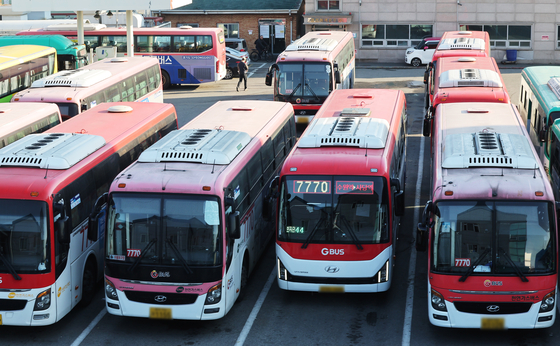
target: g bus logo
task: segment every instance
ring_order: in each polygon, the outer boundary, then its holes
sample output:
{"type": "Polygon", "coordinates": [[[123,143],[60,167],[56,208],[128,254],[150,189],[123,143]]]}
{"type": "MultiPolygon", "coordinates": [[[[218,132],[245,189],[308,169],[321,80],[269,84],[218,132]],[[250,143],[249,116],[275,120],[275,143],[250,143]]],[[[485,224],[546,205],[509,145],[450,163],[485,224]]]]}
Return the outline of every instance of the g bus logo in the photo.
{"type": "Polygon", "coordinates": [[[344,255],[344,249],[333,249],[323,248],[321,251],[322,254],[326,256],[327,255],[344,255]]]}
{"type": "Polygon", "coordinates": [[[503,284],[503,282],[501,281],[492,281],[488,279],[484,281],[484,285],[485,287],[496,286],[502,286],[503,284]]]}

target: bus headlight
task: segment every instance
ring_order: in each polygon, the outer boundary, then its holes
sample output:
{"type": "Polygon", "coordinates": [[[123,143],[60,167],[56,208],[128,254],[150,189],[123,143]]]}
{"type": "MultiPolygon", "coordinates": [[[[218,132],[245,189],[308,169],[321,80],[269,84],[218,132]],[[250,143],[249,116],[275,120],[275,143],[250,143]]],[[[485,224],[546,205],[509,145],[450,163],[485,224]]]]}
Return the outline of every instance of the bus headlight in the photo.
{"type": "Polygon", "coordinates": [[[118,298],[117,291],[114,285],[111,281],[106,278],[105,279],[105,291],[107,298],[114,300],[119,300],[118,298]]]}
{"type": "Polygon", "coordinates": [[[386,262],[376,275],[376,278],[377,282],[375,283],[379,283],[388,282],[389,278],[389,260],[386,261],[386,262]]]}
{"type": "Polygon", "coordinates": [[[34,309],[34,311],[38,311],[45,310],[49,308],[51,303],[51,290],[50,288],[38,294],[36,298],[34,309]]]}
{"type": "Polygon", "coordinates": [[[539,312],[548,312],[554,309],[555,303],[555,291],[553,291],[545,295],[545,296],[541,303],[540,310],[539,312]]]}
{"type": "Polygon", "coordinates": [[[277,258],[278,277],[281,280],[287,281],[287,277],[288,277],[287,271],[283,264],[280,260],[281,259],[277,258]]]}
{"type": "Polygon", "coordinates": [[[445,303],[443,296],[439,293],[432,289],[431,292],[431,303],[433,308],[440,311],[447,311],[445,303]]]}
{"type": "Polygon", "coordinates": [[[220,282],[209,289],[207,295],[205,304],[215,304],[220,302],[221,298],[221,287],[222,283],[220,282]]]}

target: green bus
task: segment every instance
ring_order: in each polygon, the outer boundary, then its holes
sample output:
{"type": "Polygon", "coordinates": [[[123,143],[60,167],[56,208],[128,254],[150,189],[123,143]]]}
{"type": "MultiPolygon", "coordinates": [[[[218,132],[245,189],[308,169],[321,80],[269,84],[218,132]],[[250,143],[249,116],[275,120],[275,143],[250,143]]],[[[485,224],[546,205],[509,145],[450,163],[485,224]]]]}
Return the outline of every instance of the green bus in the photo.
{"type": "Polygon", "coordinates": [[[64,70],[73,70],[88,64],[87,53],[85,45],[78,45],[66,37],[61,35],[12,35],[8,36],[0,36],[0,47],[15,45],[34,45],[52,47],[56,49],[57,55],[57,66],[59,71],[64,70]]]}

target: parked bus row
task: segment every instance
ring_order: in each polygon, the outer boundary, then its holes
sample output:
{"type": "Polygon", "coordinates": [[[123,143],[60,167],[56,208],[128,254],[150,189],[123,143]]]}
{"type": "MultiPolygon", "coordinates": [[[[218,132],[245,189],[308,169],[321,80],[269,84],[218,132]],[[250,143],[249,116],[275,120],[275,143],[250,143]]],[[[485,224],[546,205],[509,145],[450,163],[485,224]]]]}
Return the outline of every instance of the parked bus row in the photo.
{"type": "Polygon", "coordinates": [[[550,327],[554,324],[556,313],[558,252],[557,247],[557,224],[554,194],[545,169],[527,131],[533,129],[533,141],[538,149],[545,136],[545,112],[540,111],[538,121],[530,122],[532,109],[537,110],[537,96],[531,96],[529,81],[523,85],[520,108],[530,109],[523,118],[509,97],[496,63],[489,53],[488,33],[483,32],[450,32],[444,34],[426,73],[426,111],[423,132],[425,136],[431,136],[431,171],[430,200],[426,203],[416,237],[416,249],[428,252],[428,313],[430,322],[439,327],[497,329],[526,329],[550,327]]]}

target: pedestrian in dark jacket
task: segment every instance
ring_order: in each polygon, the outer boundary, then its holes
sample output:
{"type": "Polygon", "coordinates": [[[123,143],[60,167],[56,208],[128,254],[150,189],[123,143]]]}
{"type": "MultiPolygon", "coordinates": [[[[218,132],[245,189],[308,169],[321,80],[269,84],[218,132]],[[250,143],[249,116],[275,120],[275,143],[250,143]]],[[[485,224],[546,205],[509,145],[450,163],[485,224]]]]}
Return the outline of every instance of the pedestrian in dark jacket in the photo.
{"type": "Polygon", "coordinates": [[[245,91],[247,88],[247,76],[246,72],[248,71],[248,67],[246,64],[246,58],[244,57],[238,64],[239,79],[236,90],[239,91],[239,86],[243,80],[245,91]]]}
{"type": "Polygon", "coordinates": [[[263,58],[263,54],[262,56],[263,51],[267,50],[268,46],[268,45],[261,34],[260,37],[254,42],[257,50],[258,50],[259,54],[259,58],[263,58]]]}

